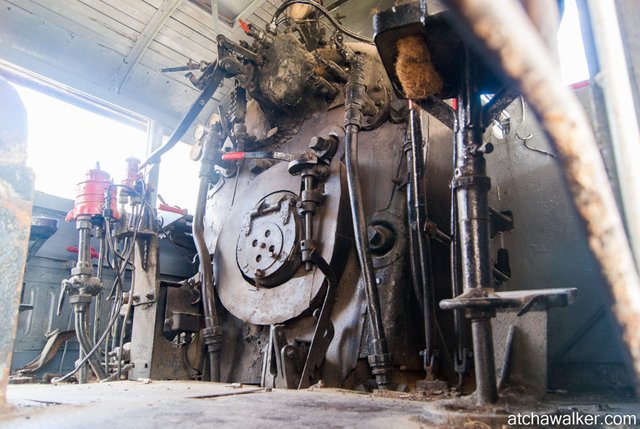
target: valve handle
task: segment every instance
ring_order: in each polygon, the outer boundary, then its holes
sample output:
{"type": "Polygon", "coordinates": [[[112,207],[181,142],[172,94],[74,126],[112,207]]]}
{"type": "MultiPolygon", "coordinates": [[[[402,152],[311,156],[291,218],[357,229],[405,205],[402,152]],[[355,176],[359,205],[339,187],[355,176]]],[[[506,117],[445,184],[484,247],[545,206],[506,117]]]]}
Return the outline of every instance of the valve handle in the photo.
{"type": "Polygon", "coordinates": [[[56,314],[58,316],[60,316],[63,304],[64,304],[65,297],[70,287],[70,283],[67,279],[63,279],[61,283],[61,290],[57,305],[56,314]]]}

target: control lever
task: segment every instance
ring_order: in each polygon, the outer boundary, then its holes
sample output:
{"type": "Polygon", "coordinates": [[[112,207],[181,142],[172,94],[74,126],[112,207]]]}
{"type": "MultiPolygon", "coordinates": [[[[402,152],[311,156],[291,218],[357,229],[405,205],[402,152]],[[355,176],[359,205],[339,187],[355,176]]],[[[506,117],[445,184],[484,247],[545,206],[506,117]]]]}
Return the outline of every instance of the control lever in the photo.
{"type": "Polygon", "coordinates": [[[56,311],[56,315],[59,316],[61,315],[62,306],[63,306],[66,294],[70,291],[71,287],[71,283],[66,279],[64,279],[61,283],[61,289],[56,311]]]}

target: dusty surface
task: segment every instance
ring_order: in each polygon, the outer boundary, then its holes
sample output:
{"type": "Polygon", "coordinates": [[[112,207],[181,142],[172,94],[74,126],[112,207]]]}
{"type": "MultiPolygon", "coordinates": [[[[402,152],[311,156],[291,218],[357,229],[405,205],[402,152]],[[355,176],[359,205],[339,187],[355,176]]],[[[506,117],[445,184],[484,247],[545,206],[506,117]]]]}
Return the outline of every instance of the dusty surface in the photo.
{"type": "Polygon", "coordinates": [[[388,392],[372,394],[334,389],[316,388],[301,391],[289,390],[269,390],[254,386],[233,387],[225,384],[189,381],[152,381],[147,383],[129,381],[80,385],[23,384],[8,386],[8,400],[13,409],[0,412],[0,428],[79,428],[96,427],[141,428],[172,425],[191,428],[220,426],[226,428],[271,428],[275,427],[298,428],[318,427],[325,428],[450,428],[454,427],[477,428],[504,428],[509,416],[517,413],[602,415],[633,415],[640,423],[640,404],[619,397],[617,401],[607,397],[575,397],[564,395],[551,395],[542,402],[517,392],[504,393],[497,404],[482,408],[475,405],[473,395],[458,397],[449,392],[436,395],[425,395],[414,393],[388,392]]]}
{"type": "Polygon", "coordinates": [[[79,385],[10,385],[7,398],[13,409],[0,416],[0,428],[75,428],[98,427],[139,428],[160,424],[185,424],[189,427],[210,427],[214,424],[230,427],[257,428],[284,425],[288,427],[349,427],[388,428],[395,427],[412,428],[429,427],[422,418],[424,403],[404,400],[372,397],[368,394],[361,394],[329,389],[298,391],[274,390],[268,392],[250,385],[239,388],[228,387],[224,384],[197,382],[167,381],[158,382],[154,381],[148,384],[137,382],[122,382],[79,385]]]}

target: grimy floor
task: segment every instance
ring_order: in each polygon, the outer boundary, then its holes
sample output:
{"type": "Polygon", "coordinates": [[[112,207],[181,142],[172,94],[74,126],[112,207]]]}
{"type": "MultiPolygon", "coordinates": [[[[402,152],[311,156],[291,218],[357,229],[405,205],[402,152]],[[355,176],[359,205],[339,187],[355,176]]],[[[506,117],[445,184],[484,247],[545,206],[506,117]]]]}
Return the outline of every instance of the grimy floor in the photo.
{"type": "Polygon", "coordinates": [[[420,402],[374,397],[370,395],[327,389],[301,391],[281,390],[266,391],[252,386],[237,388],[215,383],[172,381],[154,381],[150,383],[125,381],[120,382],[78,385],[51,385],[37,384],[9,385],[8,400],[13,409],[0,415],[0,428],[123,428],[170,427],[198,428],[227,427],[250,428],[314,427],[418,428],[426,426],[423,419],[424,403],[420,402]]]}
{"type": "MultiPolygon", "coordinates": [[[[517,413],[599,415],[601,420],[607,415],[632,416],[640,424],[640,404],[630,399],[613,401],[604,398],[548,397],[544,403],[534,399],[524,400],[521,394],[504,394],[498,404],[478,409],[470,396],[424,402],[410,394],[392,393],[372,394],[322,388],[314,388],[302,391],[288,390],[268,390],[253,386],[226,385],[221,383],[175,381],[155,381],[147,382],[124,381],[108,383],[92,383],[84,385],[18,384],[10,385],[8,390],[9,410],[0,410],[0,428],[131,428],[140,429],[149,427],[166,429],[223,427],[228,428],[365,428],[369,429],[418,428],[505,428],[509,418],[517,413]]],[[[596,425],[588,427],[640,427],[636,424],[626,425],[596,425]]]]}

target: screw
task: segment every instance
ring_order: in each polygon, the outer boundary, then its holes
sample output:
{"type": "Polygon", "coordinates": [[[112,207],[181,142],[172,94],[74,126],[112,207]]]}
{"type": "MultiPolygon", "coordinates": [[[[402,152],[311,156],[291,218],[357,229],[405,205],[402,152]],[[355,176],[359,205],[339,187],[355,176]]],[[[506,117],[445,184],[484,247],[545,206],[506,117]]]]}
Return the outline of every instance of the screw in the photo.
{"type": "Polygon", "coordinates": [[[149,293],[145,293],[147,294],[145,295],[148,300],[152,300],[156,297],[155,296],[153,292],[147,292],[149,293]]]}
{"type": "Polygon", "coordinates": [[[134,302],[138,302],[140,300],[140,296],[138,294],[134,294],[133,297],[132,296],[134,302]]]}
{"type": "Polygon", "coordinates": [[[265,273],[264,270],[260,269],[256,269],[254,272],[254,277],[256,278],[260,278],[264,277],[265,273]]]}

